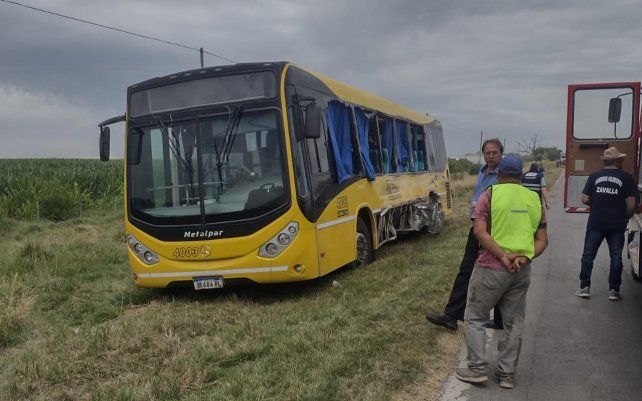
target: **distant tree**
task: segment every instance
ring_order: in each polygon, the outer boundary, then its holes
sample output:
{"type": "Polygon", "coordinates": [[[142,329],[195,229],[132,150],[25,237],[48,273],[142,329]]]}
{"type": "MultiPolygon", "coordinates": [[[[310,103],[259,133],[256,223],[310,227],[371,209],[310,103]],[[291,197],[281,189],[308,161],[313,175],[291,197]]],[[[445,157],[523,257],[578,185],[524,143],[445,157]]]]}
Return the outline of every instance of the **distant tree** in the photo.
{"type": "Polygon", "coordinates": [[[448,161],[449,165],[449,169],[451,173],[453,173],[468,172],[471,167],[475,165],[475,164],[466,159],[449,159],[448,161]]]}
{"type": "Polygon", "coordinates": [[[477,175],[481,166],[480,164],[472,163],[471,164],[468,169],[468,173],[471,175],[477,175]]]}
{"type": "Polygon", "coordinates": [[[543,138],[540,134],[534,134],[526,139],[522,139],[518,140],[518,148],[520,152],[524,152],[529,154],[533,154],[536,149],[541,147],[541,143],[543,138]]]}

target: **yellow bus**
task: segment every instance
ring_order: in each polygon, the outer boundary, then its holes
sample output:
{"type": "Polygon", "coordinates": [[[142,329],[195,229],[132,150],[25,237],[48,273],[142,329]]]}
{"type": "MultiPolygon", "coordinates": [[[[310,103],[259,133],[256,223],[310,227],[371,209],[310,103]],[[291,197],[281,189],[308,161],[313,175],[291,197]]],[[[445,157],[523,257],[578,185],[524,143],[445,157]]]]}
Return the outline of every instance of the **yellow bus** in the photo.
{"type": "Polygon", "coordinates": [[[126,114],[100,123],[100,159],[109,159],[109,124],[126,121],[125,180],[125,224],[128,252],[134,283],[142,287],[165,287],[190,285],[198,290],[248,283],[290,282],[317,278],[348,264],[365,265],[374,259],[376,249],[402,232],[425,230],[439,234],[452,207],[448,167],[441,124],[436,119],[287,62],[239,64],[197,69],[148,80],[128,87],[126,114]]]}

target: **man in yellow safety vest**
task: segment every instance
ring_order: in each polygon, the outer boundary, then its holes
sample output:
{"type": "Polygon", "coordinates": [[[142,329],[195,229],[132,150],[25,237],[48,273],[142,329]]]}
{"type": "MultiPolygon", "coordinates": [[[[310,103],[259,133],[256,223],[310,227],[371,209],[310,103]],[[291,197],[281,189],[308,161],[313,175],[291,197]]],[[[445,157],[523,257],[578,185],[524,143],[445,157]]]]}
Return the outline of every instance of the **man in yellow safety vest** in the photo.
{"type": "Polygon", "coordinates": [[[522,163],[520,157],[509,155],[501,160],[498,167],[498,184],[491,187],[481,195],[472,216],[474,220],[474,233],[482,247],[470,280],[465,318],[465,337],[467,348],[467,367],[456,368],[456,376],[462,381],[480,383],[488,380],[485,349],[486,341],[485,327],[490,309],[498,303],[503,318],[504,330],[498,344],[498,356],[496,376],[502,388],[512,388],[522,341],[521,337],[524,323],[526,294],[530,283],[531,260],[541,254],[547,246],[546,217],[539,198],[536,193],[520,185],[522,163]]]}

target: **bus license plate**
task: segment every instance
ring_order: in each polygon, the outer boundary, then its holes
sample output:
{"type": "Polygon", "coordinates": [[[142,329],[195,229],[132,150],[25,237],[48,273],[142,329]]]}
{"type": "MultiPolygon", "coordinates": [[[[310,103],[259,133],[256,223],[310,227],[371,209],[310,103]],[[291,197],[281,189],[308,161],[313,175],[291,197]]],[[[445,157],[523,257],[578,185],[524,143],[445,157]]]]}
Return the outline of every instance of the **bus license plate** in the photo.
{"type": "Polygon", "coordinates": [[[193,280],[194,290],[202,290],[222,288],[224,287],[224,282],[223,277],[207,277],[203,278],[194,278],[193,280]]]}

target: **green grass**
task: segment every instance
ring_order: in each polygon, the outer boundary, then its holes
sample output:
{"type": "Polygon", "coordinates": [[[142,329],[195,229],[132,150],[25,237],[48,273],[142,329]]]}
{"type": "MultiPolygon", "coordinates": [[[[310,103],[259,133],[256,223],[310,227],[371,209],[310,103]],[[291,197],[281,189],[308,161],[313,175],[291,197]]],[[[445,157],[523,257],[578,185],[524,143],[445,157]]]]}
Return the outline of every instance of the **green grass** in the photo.
{"type": "Polygon", "coordinates": [[[132,284],[121,235],[122,223],[119,213],[97,214],[61,223],[33,223],[4,219],[0,250],[6,256],[0,263],[0,399],[183,400],[387,400],[419,376],[431,359],[442,358],[438,337],[457,338],[425,324],[424,312],[441,308],[449,289],[465,239],[465,226],[451,222],[442,236],[414,235],[382,248],[375,263],[363,269],[346,269],[319,280],[294,284],[231,288],[220,291],[206,292],[137,289],[132,284]]]}
{"type": "Polygon", "coordinates": [[[469,226],[464,208],[471,191],[461,188],[455,203],[457,208],[441,236],[411,235],[383,247],[372,265],[359,269],[345,269],[311,282],[277,285],[227,288],[220,291],[163,290],[139,289],[133,285],[126,256],[121,212],[100,210],[61,222],[18,220],[0,216],[0,343],[0,400],[359,400],[430,399],[451,367],[461,338],[424,322],[425,312],[442,310],[461,258],[469,226]]]}

